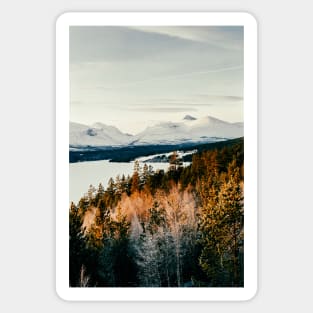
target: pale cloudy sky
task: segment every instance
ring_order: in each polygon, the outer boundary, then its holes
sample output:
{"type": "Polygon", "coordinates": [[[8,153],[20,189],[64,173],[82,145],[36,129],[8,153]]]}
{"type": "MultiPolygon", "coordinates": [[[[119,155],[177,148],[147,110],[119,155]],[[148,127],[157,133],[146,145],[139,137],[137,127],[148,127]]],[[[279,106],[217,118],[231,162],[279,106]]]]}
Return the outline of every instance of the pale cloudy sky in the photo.
{"type": "Polygon", "coordinates": [[[161,121],[179,121],[187,114],[197,117],[209,115],[231,122],[243,122],[243,27],[231,26],[223,27],[203,26],[179,27],[143,27],[71,26],[70,31],[70,120],[88,125],[98,122],[116,126],[125,132],[134,133],[141,131],[148,125],[161,121]]]}

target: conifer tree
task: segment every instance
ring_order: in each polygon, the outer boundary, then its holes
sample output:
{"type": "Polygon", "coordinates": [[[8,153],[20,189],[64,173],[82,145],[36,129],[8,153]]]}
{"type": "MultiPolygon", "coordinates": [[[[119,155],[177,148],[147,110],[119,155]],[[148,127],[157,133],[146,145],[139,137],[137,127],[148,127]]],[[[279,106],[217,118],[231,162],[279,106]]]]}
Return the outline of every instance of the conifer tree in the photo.
{"type": "Polygon", "coordinates": [[[96,193],[95,199],[95,203],[98,208],[99,206],[100,201],[104,201],[104,199],[105,191],[103,186],[102,183],[99,183],[98,189],[96,193]]]}
{"type": "Polygon", "coordinates": [[[131,188],[130,192],[133,193],[139,190],[140,186],[140,169],[139,162],[137,159],[134,164],[134,174],[133,172],[132,179],[131,188]]]}
{"type": "Polygon", "coordinates": [[[127,221],[126,215],[122,214],[120,206],[118,207],[116,216],[114,221],[112,221],[112,227],[113,235],[111,243],[111,256],[112,268],[114,277],[114,281],[117,286],[124,287],[133,285],[136,277],[135,265],[131,257],[130,248],[130,222],[127,221]]]}
{"type": "Polygon", "coordinates": [[[217,193],[212,186],[211,193],[212,196],[206,205],[202,210],[201,215],[200,229],[202,234],[202,241],[203,249],[200,258],[200,265],[207,274],[213,285],[217,285],[238,286],[242,280],[240,276],[240,272],[239,252],[243,243],[243,193],[240,184],[240,179],[239,168],[231,164],[229,169],[229,178],[220,187],[220,189],[217,193]]]}
{"type": "Polygon", "coordinates": [[[145,163],[143,167],[143,170],[141,176],[141,186],[144,186],[147,182],[149,178],[150,174],[149,172],[149,168],[147,164],[145,163]]]}
{"type": "Polygon", "coordinates": [[[69,268],[69,273],[70,277],[69,278],[70,286],[79,286],[80,270],[83,265],[85,245],[82,226],[83,223],[82,218],[77,207],[71,202],[69,213],[69,263],[70,261],[69,268]]]}
{"type": "Polygon", "coordinates": [[[88,196],[89,206],[92,205],[96,205],[95,202],[96,192],[96,188],[91,184],[89,187],[87,194],[88,196]]]}
{"type": "Polygon", "coordinates": [[[121,180],[121,194],[126,193],[127,193],[128,185],[127,187],[128,183],[126,179],[124,174],[123,173],[121,180]]]}
{"type": "Polygon", "coordinates": [[[108,194],[113,197],[115,193],[115,187],[116,189],[115,183],[112,177],[111,176],[108,182],[108,185],[107,190],[108,194]]]}

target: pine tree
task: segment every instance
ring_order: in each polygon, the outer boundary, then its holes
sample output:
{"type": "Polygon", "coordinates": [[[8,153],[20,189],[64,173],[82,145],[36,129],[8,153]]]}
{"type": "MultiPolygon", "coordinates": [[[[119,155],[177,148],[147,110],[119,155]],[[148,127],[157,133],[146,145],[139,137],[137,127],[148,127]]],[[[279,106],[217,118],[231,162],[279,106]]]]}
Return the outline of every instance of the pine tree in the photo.
{"type": "Polygon", "coordinates": [[[128,183],[126,179],[124,174],[123,173],[121,180],[121,194],[126,193],[127,193],[128,187],[128,183]]]}
{"type": "Polygon", "coordinates": [[[108,186],[106,192],[106,202],[108,206],[109,206],[111,210],[113,209],[116,203],[116,193],[115,195],[116,190],[116,186],[114,181],[112,177],[109,179],[108,186]]]}
{"type": "Polygon", "coordinates": [[[85,244],[82,226],[83,222],[82,217],[79,213],[79,209],[72,203],[71,204],[69,212],[69,282],[70,286],[79,286],[80,270],[83,265],[85,244]]]}
{"type": "Polygon", "coordinates": [[[115,189],[116,189],[115,183],[112,177],[111,176],[108,182],[107,193],[111,196],[113,197],[115,193],[115,189]]]}
{"type": "Polygon", "coordinates": [[[131,188],[130,192],[133,193],[139,190],[140,186],[140,169],[139,162],[137,159],[134,164],[134,172],[132,176],[131,188]]]}
{"type": "Polygon", "coordinates": [[[155,202],[154,200],[153,207],[149,209],[149,221],[147,226],[147,230],[151,233],[151,235],[155,234],[159,229],[161,227],[165,228],[167,223],[166,218],[166,212],[164,208],[159,206],[159,204],[156,200],[155,202]]]}
{"type": "Polygon", "coordinates": [[[99,203],[104,200],[105,191],[103,186],[102,183],[99,183],[98,189],[95,196],[95,204],[98,208],[99,207],[99,203]]]}
{"type": "Polygon", "coordinates": [[[112,269],[114,277],[115,286],[124,287],[133,286],[136,279],[136,274],[135,265],[131,257],[130,248],[130,222],[127,221],[126,215],[122,214],[122,211],[120,207],[117,207],[117,213],[115,218],[111,224],[112,233],[111,246],[111,254],[112,269]]]}
{"type": "Polygon", "coordinates": [[[95,201],[96,195],[96,188],[91,184],[89,187],[87,194],[88,196],[89,206],[94,205],[96,205],[95,201]]]}
{"type": "Polygon", "coordinates": [[[238,286],[242,280],[239,258],[239,254],[242,248],[243,242],[243,192],[241,188],[239,168],[234,166],[234,164],[230,164],[228,172],[230,177],[221,185],[218,193],[212,186],[211,193],[212,196],[202,210],[201,215],[200,229],[202,233],[202,241],[203,249],[200,258],[200,265],[207,274],[213,285],[217,285],[238,286]]]}
{"type": "Polygon", "coordinates": [[[147,182],[149,178],[150,175],[148,165],[145,163],[143,167],[143,170],[141,176],[141,186],[144,186],[147,182]]]}
{"type": "Polygon", "coordinates": [[[79,200],[78,206],[80,210],[80,211],[83,215],[88,209],[90,205],[89,199],[87,194],[83,194],[85,195],[79,200]]]}

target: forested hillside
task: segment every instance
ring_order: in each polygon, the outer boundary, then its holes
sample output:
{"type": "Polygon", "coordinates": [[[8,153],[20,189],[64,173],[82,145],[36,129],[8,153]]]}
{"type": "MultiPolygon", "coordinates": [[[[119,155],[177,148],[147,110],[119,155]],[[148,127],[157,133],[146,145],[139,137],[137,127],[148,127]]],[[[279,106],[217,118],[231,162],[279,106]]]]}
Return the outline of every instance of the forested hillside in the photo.
{"type": "Polygon", "coordinates": [[[240,139],[230,145],[212,150],[205,150],[193,155],[191,165],[184,168],[176,152],[172,153],[168,171],[154,171],[146,165],[142,169],[136,161],[132,177],[119,176],[110,180],[106,188],[101,184],[96,188],[92,185],[76,206],[72,202],[69,212],[70,275],[69,282],[72,287],[236,287],[243,286],[244,231],[243,179],[244,158],[243,149],[244,141],[240,139]]]}

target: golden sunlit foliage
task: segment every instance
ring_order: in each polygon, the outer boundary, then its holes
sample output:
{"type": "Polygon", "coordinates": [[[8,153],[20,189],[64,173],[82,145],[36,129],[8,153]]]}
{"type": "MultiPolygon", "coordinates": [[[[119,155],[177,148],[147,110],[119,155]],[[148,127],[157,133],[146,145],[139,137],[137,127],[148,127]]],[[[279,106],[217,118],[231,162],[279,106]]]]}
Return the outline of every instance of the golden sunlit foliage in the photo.
{"type": "Polygon", "coordinates": [[[136,161],[132,177],[119,176],[110,180],[106,189],[100,184],[97,189],[91,185],[86,195],[82,197],[77,207],[73,203],[70,208],[70,286],[135,286],[174,287],[225,286],[234,287],[243,286],[243,244],[244,240],[243,219],[243,140],[227,147],[193,154],[192,164],[184,168],[176,151],[172,154],[168,171],[154,171],[146,165],[141,168],[136,161]]]}

